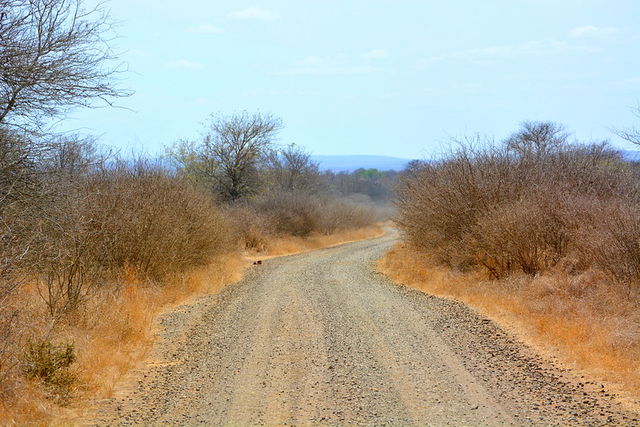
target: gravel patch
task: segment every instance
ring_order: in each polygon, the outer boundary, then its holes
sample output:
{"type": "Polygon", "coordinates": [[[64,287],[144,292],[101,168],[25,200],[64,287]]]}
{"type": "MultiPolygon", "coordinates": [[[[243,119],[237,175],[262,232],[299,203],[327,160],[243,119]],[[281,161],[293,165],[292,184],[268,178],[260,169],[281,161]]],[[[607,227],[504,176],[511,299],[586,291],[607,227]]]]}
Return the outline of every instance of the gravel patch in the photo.
{"type": "Polygon", "coordinates": [[[134,373],[131,385],[122,388],[114,398],[99,402],[93,424],[137,424],[296,425],[301,424],[362,425],[571,425],[638,424],[633,414],[626,413],[600,384],[569,381],[565,372],[546,361],[494,324],[460,303],[431,296],[394,284],[373,270],[373,262],[392,246],[397,236],[393,232],[383,237],[292,256],[270,259],[253,267],[242,281],[162,316],[159,342],[146,366],[134,373]]]}

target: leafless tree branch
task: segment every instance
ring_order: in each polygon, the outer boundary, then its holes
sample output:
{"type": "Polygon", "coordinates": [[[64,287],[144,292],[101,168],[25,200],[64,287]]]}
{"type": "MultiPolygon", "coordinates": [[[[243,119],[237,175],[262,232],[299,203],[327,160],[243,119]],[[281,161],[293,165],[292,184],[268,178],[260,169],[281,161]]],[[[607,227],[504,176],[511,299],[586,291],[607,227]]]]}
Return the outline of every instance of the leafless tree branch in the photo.
{"type": "Polygon", "coordinates": [[[41,123],[42,119],[59,115],[75,106],[112,105],[114,98],[129,95],[130,91],[115,88],[115,76],[123,70],[122,65],[110,66],[117,57],[109,47],[107,35],[112,26],[102,4],[87,8],[81,0],[0,0],[0,125],[22,126],[41,123]]]}

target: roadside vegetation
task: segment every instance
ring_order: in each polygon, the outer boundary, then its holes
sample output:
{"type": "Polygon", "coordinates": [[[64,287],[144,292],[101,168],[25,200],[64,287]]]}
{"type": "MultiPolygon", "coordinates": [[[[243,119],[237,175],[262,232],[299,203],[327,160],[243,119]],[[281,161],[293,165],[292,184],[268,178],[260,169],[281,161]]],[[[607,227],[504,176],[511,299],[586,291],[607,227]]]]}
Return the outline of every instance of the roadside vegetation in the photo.
{"type": "Polygon", "coordinates": [[[73,419],[83,400],[108,396],[127,371],[140,362],[152,342],[154,322],[161,311],[194,295],[213,291],[238,279],[245,264],[243,254],[248,250],[262,256],[374,235],[381,231],[374,225],[389,213],[377,208],[390,194],[377,183],[384,172],[369,177],[342,173],[343,181],[359,184],[347,189],[334,184],[335,174],[323,174],[301,147],[276,144],[282,121],[268,114],[242,113],[212,116],[199,141],[182,141],[167,149],[166,158],[122,157],[85,135],[57,134],[47,125],[74,107],[109,105],[130,92],[117,88],[121,67],[109,67],[117,59],[108,47],[110,21],[101,7],[92,9],[82,2],[62,0],[0,1],[0,248],[0,423],[37,423],[73,419]],[[369,186],[378,192],[367,195],[369,186]]]}
{"type": "Polygon", "coordinates": [[[0,134],[0,217],[3,225],[0,237],[0,422],[37,422],[74,416],[66,409],[84,399],[108,396],[117,382],[141,360],[152,341],[154,321],[162,310],[194,295],[215,290],[238,279],[245,265],[244,254],[267,256],[293,252],[381,234],[379,223],[387,215],[366,194],[340,193],[299,146],[275,146],[275,120],[270,116],[241,113],[218,119],[220,127],[197,143],[180,143],[168,149],[167,159],[125,158],[109,152],[87,137],[24,133],[5,126],[0,134]],[[254,128],[268,122],[271,130],[261,133],[254,128]]]}
{"type": "Polygon", "coordinates": [[[375,171],[375,176],[362,176],[362,169],[351,173],[320,172],[319,166],[303,148],[294,144],[281,146],[274,142],[281,125],[280,120],[270,115],[243,112],[230,115],[212,115],[205,125],[200,140],[182,140],[167,148],[167,156],[179,177],[208,190],[221,202],[234,230],[240,237],[243,248],[262,253],[273,254],[273,243],[288,237],[304,237],[333,234],[367,227],[392,215],[390,204],[396,173],[375,171]],[[377,182],[381,176],[390,176],[382,185],[377,182]],[[352,185],[337,185],[337,176],[341,176],[340,183],[348,182],[352,185]]]}
{"type": "MultiPolygon", "coordinates": [[[[102,5],[93,8],[81,0],[0,0],[0,423],[40,423],[73,419],[84,400],[108,396],[128,371],[142,360],[153,341],[154,323],[162,311],[197,294],[212,292],[240,278],[246,255],[263,258],[381,234],[380,222],[394,215],[392,204],[398,179],[398,221],[406,240],[383,260],[383,267],[398,279],[514,316],[530,328],[532,335],[561,348],[577,362],[636,391],[640,389],[637,362],[640,358],[640,167],[627,162],[605,144],[573,144],[561,127],[552,123],[528,123],[500,145],[472,139],[439,162],[413,162],[403,174],[372,169],[338,173],[322,171],[301,146],[282,144],[277,137],[284,125],[276,115],[246,112],[210,115],[198,139],[184,139],[168,147],[163,158],[121,156],[86,135],[55,134],[50,125],[75,107],[109,107],[132,92],[120,87],[124,69],[109,46],[112,25],[102,5]]],[[[637,129],[627,129],[619,135],[637,143],[637,129]]]]}
{"type": "Polygon", "coordinates": [[[162,309],[199,293],[210,292],[239,278],[245,253],[261,257],[294,252],[380,234],[384,210],[378,210],[367,194],[347,195],[337,194],[302,150],[293,147],[273,148],[257,156],[244,170],[251,172],[250,180],[240,175],[241,186],[227,186],[226,171],[218,162],[207,165],[216,171],[205,181],[188,173],[187,165],[168,166],[166,161],[121,157],[106,153],[90,140],[73,137],[59,137],[49,140],[6,131],[0,135],[1,208],[0,347],[0,409],[4,421],[42,421],[44,416],[61,417],[73,399],[108,395],[117,381],[141,359],[152,340],[153,322],[162,309]],[[285,156],[294,156],[303,167],[299,171],[285,156]]]}
{"type": "Polygon", "coordinates": [[[573,143],[561,125],[548,122],[527,122],[510,137],[499,143],[473,138],[459,143],[459,148],[438,161],[415,163],[405,172],[398,190],[399,225],[405,240],[381,261],[380,267],[397,280],[440,295],[455,297],[508,324],[515,322],[528,338],[563,356],[564,360],[591,371],[637,395],[640,390],[640,377],[636,364],[640,357],[640,259],[640,167],[623,159],[620,154],[605,143],[573,143]]]}

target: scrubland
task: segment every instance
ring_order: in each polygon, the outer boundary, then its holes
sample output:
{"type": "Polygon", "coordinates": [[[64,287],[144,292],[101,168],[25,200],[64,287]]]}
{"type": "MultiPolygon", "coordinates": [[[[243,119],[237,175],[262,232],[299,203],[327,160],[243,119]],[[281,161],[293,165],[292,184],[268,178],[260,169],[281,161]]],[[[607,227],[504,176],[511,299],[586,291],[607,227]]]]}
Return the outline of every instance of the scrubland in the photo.
{"type": "MultiPolygon", "coordinates": [[[[115,38],[105,5],[63,0],[40,2],[20,0],[3,3],[0,48],[0,176],[0,423],[43,423],[70,420],[86,400],[108,396],[116,382],[143,357],[153,339],[154,321],[161,311],[192,296],[213,291],[241,276],[244,252],[261,257],[292,252],[380,233],[375,224],[389,216],[389,208],[380,208],[392,195],[396,174],[364,169],[351,173],[322,173],[300,147],[275,144],[282,120],[268,114],[211,115],[198,139],[177,141],[161,160],[117,156],[84,136],[57,135],[51,126],[76,107],[109,106],[132,91],[120,88],[122,68],[110,44],[115,38]]],[[[383,267],[401,280],[468,301],[490,312],[504,313],[527,327],[532,336],[560,349],[563,355],[636,393],[640,384],[637,362],[640,358],[640,224],[639,170],[604,144],[574,144],[552,123],[530,123],[502,144],[473,141],[440,161],[410,165],[398,190],[399,223],[406,241],[383,261],[383,267]]],[[[621,134],[636,144],[640,140],[635,130],[621,134]]]]}
{"type": "MultiPolygon", "coordinates": [[[[384,218],[368,196],[343,193],[321,174],[303,151],[295,149],[302,163],[293,175],[303,174],[305,180],[278,181],[272,177],[276,171],[261,154],[248,149],[240,155],[254,154],[251,170],[251,183],[241,187],[250,191],[229,198],[228,187],[193,174],[193,170],[140,156],[135,158],[115,156],[88,139],[73,137],[53,140],[31,139],[26,135],[4,130],[0,135],[0,217],[2,222],[0,270],[0,423],[55,422],[74,419],[88,401],[109,396],[115,384],[142,360],[154,339],[154,323],[161,312],[194,296],[209,293],[239,279],[248,264],[245,254],[262,257],[308,249],[379,234],[382,230],[375,224],[384,218]]],[[[283,160],[276,172],[282,175],[292,173],[293,165],[283,160]]]]}
{"type": "Polygon", "coordinates": [[[640,396],[640,373],[636,367],[640,356],[640,229],[638,222],[640,207],[640,167],[624,160],[605,143],[571,143],[561,127],[552,123],[525,123],[521,129],[499,144],[475,139],[461,143],[460,148],[438,161],[416,164],[407,170],[398,191],[399,224],[405,240],[380,261],[380,268],[396,280],[435,294],[459,299],[512,327],[528,340],[568,363],[619,386],[635,397],[640,396]]]}
{"type": "Polygon", "coordinates": [[[300,193],[277,192],[259,197],[251,203],[233,206],[228,209],[228,215],[250,254],[271,256],[288,254],[381,234],[382,229],[379,223],[389,217],[382,206],[346,198],[338,198],[300,193]]]}

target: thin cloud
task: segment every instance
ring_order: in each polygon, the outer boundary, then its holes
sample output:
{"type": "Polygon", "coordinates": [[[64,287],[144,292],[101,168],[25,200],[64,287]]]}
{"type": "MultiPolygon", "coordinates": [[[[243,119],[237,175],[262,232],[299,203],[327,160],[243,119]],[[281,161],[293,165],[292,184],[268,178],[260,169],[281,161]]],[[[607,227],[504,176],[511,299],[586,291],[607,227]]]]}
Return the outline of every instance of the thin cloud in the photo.
{"type": "Polygon", "coordinates": [[[569,32],[569,36],[573,38],[594,37],[598,37],[607,36],[618,33],[620,29],[613,27],[598,27],[590,25],[583,26],[574,28],[569,32]]]}
{"type": "Polygon", "coordinates": [[[134,49],[127,51],[125,54],[132,57],[150,57],[151,55],[148,51],[139,49],[134,49]]]}
{"type": "Polygon", "coordinates": [[[216,26],[209,24],[205,24],[201,25],[189,28],[188,31],[192,33],[207,34],[218,34],[223,33],[226,31],[225,30],[216,26]]]}
{"type": "Polygon", "coordinates": [[[174,69],[191,70],[189,71],[200,70],[205,67],[200,63],[196,62],[185,59],[178,59],[176,60],[170,61],[165,65],[168,67],[174,69]]]}
{"type": "Polygon", "coordinates": [[[439,55],[420,60],[418,64],[418,69],[431,64],[453,60],[467,61],[479,63],[491,63],[500,60],[507,60],[519,58],[530,57],[564,55],[575,53],[596,53],[602,50],[599,48],[582,45],[571,44],[566,42],[551,39],[547,40],[541,40],[531,41],[518,45],[489,46],[489,47],[452,52],[447,54],[439,55]]]}
{"type": "Polygon", "coordinates": [[[279,75],[343,75],[364,74],[373,73],[381,70],[379,68],[370,66],[332,66],[310,67],[294,67],[284,71],[275,73],[279,75]]]}
{"type": "Polygon", "coordinates": [[[299,61],[299,64],[304,65],[315,65],[320,64],[325,61],[321,58],[316,56],[309,56],[299,61]]]}
{"type": "Polygon", "coordinates": [[[634,77],[628,78],[624,80],[623,80],[620,82],[624,85],[631,86],[640,86],[640,76],[636,76],[634,77]]]}
{"type": "Polygon", "coordinates": [[[321,92],[316,90],[298,90],[297,92],[296,90],[296,95],[301,96],[316,96],[321,95],[321,92]]]}
{"type": "MultiPolygon", "coordinates": [[[[374,73],[380,71],[381,69],[368,63],[363,63],[362,59],[363,55],[355,57],[344,54],[337,54],[337,55],[322,57],[314,56],[310,56],[298,61],[289,69],[274,74],[279,75],[344,75],[365,74],[374,73]]],[[[375,57],[381,57],[379,52],[375,57]]]]}
{"type": "Polygon", "coordinates": [[[243,10],[233,12],[230,16],[236,19],[250,20],[273,21],[279,19],[280,17],[278,14],[268,10],[256,7],[250,7],[243,10]]]}
{"type": "Polygon", "coordinates": [[[600,48],[582,45],[574,45],[566,42],[549,39],[551,40],[536,41],[532,41],[516,47],[514,54],[516,56],[543,56],[562,55],[572,53],[592,53],[601,52],[600,48]]]}
{"type": "Polygon", "coordinates": [[[322,94],[318,91],[312,90],[260,90],[253,90],[243,93],[243,96],[257,97],[266,96],[272,96],[276,97],[285,96],[316,96],[322,94]]]}
{"type": "Polygon", "coordinates": [[[361,55],[362,57],[363,58],[368,60],[383,59],[388,57],[389,53],[387,49],[373,49],[361,55]]]}

